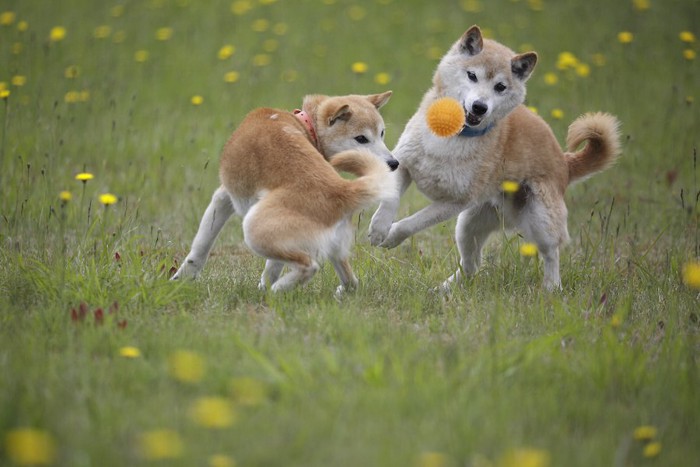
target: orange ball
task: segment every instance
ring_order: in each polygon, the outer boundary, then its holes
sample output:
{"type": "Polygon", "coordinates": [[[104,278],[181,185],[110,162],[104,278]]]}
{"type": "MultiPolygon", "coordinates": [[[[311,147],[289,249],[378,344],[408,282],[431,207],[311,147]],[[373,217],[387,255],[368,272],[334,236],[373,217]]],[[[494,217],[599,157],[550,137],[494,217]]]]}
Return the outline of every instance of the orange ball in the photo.
{"type": "Polygon", "coordinates": [[[442,137],[450,137],[459,133],[465,125],[465,115],[462,105],[455,99],[448,97],[443,97],[431,104],[426,113],[426,119],[428,126],[435,135],[442,137]]]}

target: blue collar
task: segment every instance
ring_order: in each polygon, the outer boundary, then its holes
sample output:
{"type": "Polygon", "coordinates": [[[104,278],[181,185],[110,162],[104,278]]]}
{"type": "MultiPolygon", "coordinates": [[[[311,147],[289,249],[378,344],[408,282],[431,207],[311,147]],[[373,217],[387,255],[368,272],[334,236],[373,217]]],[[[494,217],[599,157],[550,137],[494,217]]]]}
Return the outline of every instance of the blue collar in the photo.
{"type": "Polygon", "coordinates": [[[461,131],[457,136],[470,137],[477,137],[482,136],[489,132],[489,131],[496,125],[492,124],[482,129],[477,130],[465,125],[461,131]]]}

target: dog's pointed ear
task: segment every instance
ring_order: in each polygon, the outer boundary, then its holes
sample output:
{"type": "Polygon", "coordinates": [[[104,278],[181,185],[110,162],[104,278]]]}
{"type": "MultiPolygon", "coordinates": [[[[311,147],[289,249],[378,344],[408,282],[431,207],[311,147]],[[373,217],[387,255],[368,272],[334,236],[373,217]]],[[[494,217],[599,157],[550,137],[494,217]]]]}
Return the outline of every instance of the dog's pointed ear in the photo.
{"type": "Polygon", "coordinates": [[[465,32],[462,37],[460,41],[460,47],[463,52],[468,54],[472,56],[479,54],[483,49],[483,38],[480,29],[477,25],[474,25],[465,32]]]}
{"type": "Polygon", "coordinates": [[[526,81],[530,76],[535,67],[538,58],[536,52],[529,52],[514,56],[511,62],[511,68],[513,75],[522,81],[526,81]]]}
{"type": "Polygon", "coordinates": [[[313,95],[308,95],[304,97],[302,104],[302,109],[310,114],[315,114],[316,109],[318,109],[322,102],[329,98],[328,96],[317,94],[313,95]]]}
{"type": "Polygon", "coordinates": [[[351,118],[352,114],[349,105],[345,104],[338,109],[329,117],[328,121],[328,125],[331,126],[335,124],[339,120],[347,121],[351,118]]]}
{"type": "Polygon", "coordinates": [[[379,94],[372,95],[366,96],[369,101],[378,109],[384,106],[389,100],[392,94],[392,91],[386,91],[386,92],[379,94]]]}

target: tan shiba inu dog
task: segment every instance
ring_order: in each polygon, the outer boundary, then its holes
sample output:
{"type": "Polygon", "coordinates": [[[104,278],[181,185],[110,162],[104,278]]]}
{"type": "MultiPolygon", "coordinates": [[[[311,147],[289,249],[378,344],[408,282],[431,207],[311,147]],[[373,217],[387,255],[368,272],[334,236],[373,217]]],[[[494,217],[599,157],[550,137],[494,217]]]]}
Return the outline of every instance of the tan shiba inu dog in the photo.
{"type": "Polygon", "coordinates": [[[461,256],[460,269],[442,285],[448,290],[453,282],[460,282],[462,273],[475,274],[480,263],[482,247],[490,234],[502,226],[519,229],[528,240],[536,244],[544,262],[544,286],[548,289],[560,288],[559,247],[569,239],[564,194],[568,185],[604,169],[614,162],[620,151],[617,118],[601,113],[583,115],[571,124],[567,138],[568,152],[562,152],[549,126],[539,117],[523,105],[526,92],[525,85],[537,62],[537,55],[533,52],[517,55],[506,47],[492,40],[484,40],[478,27],[473,26],[456,42],[442,59],[434,75],[433,86],[425,95],[418,110],[409,121],[393,153],[400,163],[396,176],[399,187],[399,197],[381,203],[371,222],[369,235],[371,244],[392,248],[419,231],[459,215],[456,228],[456,242],[461,256]],[[447,138],[437,137],[427,126],[425,112],[436,99],[448,96],[463,104],[467,123],[459,135],[447,138]],[[400,197],[413,180],[419,190],[433,201],[431,205],[404,219],[394,222],[400,197]],[[517,182],[519,189],[509,196],[502,189],[503,181],[517,182]]]}
{"type": "Polygon", "coordinates": [[[316,272],[322,259],[329,258],[341,281],[338,292],[355,287],[357,280],[348,261],[352,239],[351,217],[353,212],[374,202],[396,196],[394,179],[388,173],[399,165],[384,143],[384,122],[378,111],[392,96],[389,91],[379,95],[331,97],[319,95],[306,96],[301,110],[290,112],[268,108],[255,109],[245,118],[224,147],[220,161],[221,187],[216,190],[202,218],[190,252],[173,278],[196,277],[204,265],[214,241],[228,218],[235,213],[243,217],[243,230],[246,244],[255,252],[268,259],[260,283],[262,290],[270,285],[272,291],[283,291],[308,281],[316,272]],[[336,170],[347,171],[359,176],[355,180],[343,179],[336,170]],[[289,271],[281,276],[284,266],[289,266],[289,271]]]}

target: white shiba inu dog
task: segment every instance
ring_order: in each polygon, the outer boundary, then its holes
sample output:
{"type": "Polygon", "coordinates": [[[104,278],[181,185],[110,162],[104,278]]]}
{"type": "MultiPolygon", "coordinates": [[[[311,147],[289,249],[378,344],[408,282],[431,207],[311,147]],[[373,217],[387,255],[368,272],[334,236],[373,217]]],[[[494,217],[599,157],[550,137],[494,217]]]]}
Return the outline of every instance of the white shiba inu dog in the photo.
{"type": "Polygon", "coordinates": [[[341,281],[338,292],[356,287],[357,281],[348,261],[352,239],[351,217],[353,212],[372,203],[396,196],[395,182],[388,172],[399,166],[384,142],[384,122],[378,111],[392,96],[389,91],[378,95],[333,97],[314,95],[305,97],[302,109],[292,112],[262,107],[249,113],[225,145],[220,160],[221,187],[216,190],[202,218],[190,252],[172,279],[196,277],[203,267],[216,237],[229,217],[235,213],[242,217],[245,242],[253,251],[268,259],[260,282],[260,289],[270,286],[272,291],[283,291],[308,281],[319,268],[319,261],[329,257],[341,281]],[[352,180],[342,178],[336,170],[347,171],[359,176],[352,180]],[[285,265],[289,267],[290,271],[281,276],[285,265]]]}
{"type": "Polygon", "coordinates": [[[620,152],[618,122],[615,117],[604,113],[586,114],[572,123],[567,136],[568,153],[562,151],[549,126],[538,116],[522,105],[526,92],[525,84],[538,61],[534,51],[518,55],[506,47],[492,40],[483,40],[479,27],[473,26],[456,42],[442,59],[434,73],[433,87],[425,94],[418,110],[409,121],[394,150],[394,156],[401,162],[396,175],[400,195],[391,200],[383,201],[371,220],[369,235],[371,244],[392,248],[419,231],[459,215],[456,228],[456,241],[461,257],[460,268],[442,285],[447,290],[454,282],[460,282],[462,274],[473,275],[480,264],[482,247],[490,234],[502,226],[519,229],[528,240],[536,244],[544,262],[544,286],[548,289],[560,288],[559,247],[569,239],[564,194],[568,185],[604,169],[613,163],[620,152]],[[425,116],[430,105],[440,97],[452,97],[463,105],[467,123],[459,135],[447,138],[438,137],[428,128],[425,116]],[[406,218],[394,223],[401,196],[412,182],[434,203],[406,218]],[[504,181],[517,182],[518,192],[508,195],[502,190],[504,181]]]}

